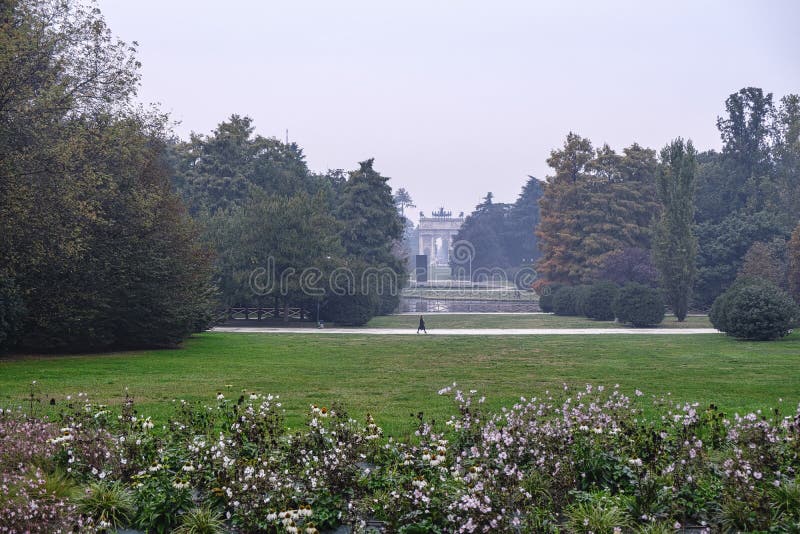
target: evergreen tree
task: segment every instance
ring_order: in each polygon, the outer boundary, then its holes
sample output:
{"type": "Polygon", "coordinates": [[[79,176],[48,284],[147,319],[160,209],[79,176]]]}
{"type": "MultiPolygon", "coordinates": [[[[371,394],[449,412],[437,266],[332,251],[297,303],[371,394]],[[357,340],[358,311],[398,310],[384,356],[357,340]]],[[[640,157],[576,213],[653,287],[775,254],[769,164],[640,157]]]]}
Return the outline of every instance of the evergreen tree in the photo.
{"type": "Polygon", "coordinates": [[[540,255],[535,230],[540,220],[540,210],[539,203],[544,191],[542,182],[530,175],[518,198],[508,211],[507,218],[507,229],[504,233],[506,250],[505,255],[509,262],[510,266],[519,266],[525,263],[534,263],[540,255]]]}
{"type": "Polygon", "coordinates": [[[251,118],[233,114],[227,121],[220,123],[211,135],[205,136],[193,133],[189,142],[179,144],[174,148],[177,171],[173,179],[174,184],[194,214],[204,210],[212,213],[245,203],[250,194],[251,188],[255,187],[271,195],[290,196],[300,192],[315,194],[323,180],[318,180],[308,172],[302,149],[294,143],[286,144],[274,138],[266,138],[254,134],[255,130],[251,118]]]}
{"type": "Polygon", "coordinates": [[[404,212],[405,208],[410,207],[416,207],[410,195],[407,190],[403,188],[399,188],[393,197],[395,204],[400,210],[401,216],[405,217],[404,212]]]}
{"type": "Polygon", "coordinates": [[[482,202],[476,206],[474,211],[466,217],[463,224],[453,240],[469,242],[474,253],[469,265],[456,265],[454,259],[451,265],[459,271],[471,268],[471,272],[462,273],[474,278],[485,270],[490,270],[494,268],[505,268],[510,265],[506,253],[506,218],[509,208],[506,204],[493,202],[493,194],[489,191],[482,202]]]}
{"type": "Polygon", "coordinates": [[[657,173],[658,195],[662,208],[662,213],[656,227],[655,252],[655,260],[661,274],[661,279],[667,302],[679,321],[683,321],[687,314],[690,296],[695,277],[695,259],[697,248],[697,241],[693,234],[696,153],[690,141],[686,142],[679,138],[661,150],[661,161],[657,173]]]}
{"type": "Polygon", "coordinates": [[[387,313],[393,310],[399,301],[399,290],[405,284],[406,272],[405,263],[394,251],[399,250],[404,228],[402,217],[397,211],[388,180],[373,169],[373,158],[360,163],[360,169],[353,171],[343,189],[336,217],[341,223],[341,240],[347,255],[364,263],[375,273],[385,272],[388,268],[394,280],[374,289],[362,283],[363,292],[378,291],[380,301],[374,313],[387,313]]]}
{"type": "Polygon", "coordinates": [[[343,223],[342,242],[348,254],[374,264],[388,264],[394,261],[391,251],[393,242],[402,239],[403,224],[395,206],[388,180],[373,169],[373,158],[360,163],[360,169],[352,172],[343,190],[340,206],[336,213],[337,219],[343,223]]]}

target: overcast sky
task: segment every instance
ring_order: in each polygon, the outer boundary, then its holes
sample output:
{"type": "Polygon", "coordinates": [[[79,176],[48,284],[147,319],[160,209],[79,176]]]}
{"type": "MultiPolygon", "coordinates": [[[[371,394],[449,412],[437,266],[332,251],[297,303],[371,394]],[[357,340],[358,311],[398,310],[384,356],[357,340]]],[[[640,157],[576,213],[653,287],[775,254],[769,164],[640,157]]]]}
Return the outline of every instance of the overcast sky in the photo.
{"type": "Polygon", "coordinates": [[[279,1],[99,0],[99,5],[114,33],[125,41],[139,41],[143,76],[140,94],[142,102],[157,102],[179,122],[176,132],[186,138],[189,132],[207,133],[233,113],[252,116],[258,133],[283,139],[287,128],[290,139],[303,147],[310,169],[356,168],[357,162],[374,156],[376,169],[391,179],[392,188],[406,187],[421,211],[429,212],[441,205],[455,212],[472,210],[488,190],[500,201],[514,201],[528,174],[544,179],[549,170],[545,161],[570,130],[618,150],[635,142],[658,149],[677,135],[693,139],[699,149],[720,147],[715,122],[729,94],[751,84],[780,96],[800,92],[800,1],[625,1],[603,2],[465,1],[287,0],[279,1]]]}

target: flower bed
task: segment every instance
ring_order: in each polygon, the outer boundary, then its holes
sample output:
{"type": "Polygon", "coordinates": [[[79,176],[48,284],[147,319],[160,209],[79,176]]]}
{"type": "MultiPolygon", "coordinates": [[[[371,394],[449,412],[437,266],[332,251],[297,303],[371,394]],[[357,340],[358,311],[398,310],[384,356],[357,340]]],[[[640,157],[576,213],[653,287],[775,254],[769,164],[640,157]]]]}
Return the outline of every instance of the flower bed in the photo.
{"type": "Polygon", "coordinates": [[[800,527],[800,486],[796,480],[800,459],[800,411],[727,416],[713,406],[675,405],[666,398],[646,400],[639,391],[628,397],[617,387],[567,388],[520,402],[495,414],[483,411],[483,399],[449,386],[439,393],[453,396],[457,412],[445,424],[431,425],[420,412],[414,437],[408,440],[387,439],[371,417],[357,422],[340,407],[310,407],[304,428],[289,432],[284,423],[280,398],[248,392],[233,400],[219,393],[215,404],[207,406],[178,402],[168,424],[161,426],[137,412],[130,397],[117,412],[93,403],[84,395],[56,403],[57,417],[33,418],[19,410],[0,411],[0,532],[93,532],[128,526],[151,532],[323,532],[345,524],[358,533],[375,524],[390,532],[674,532],[692,524],[713,531],[791,531],[800,527]],[[657,404],[658,417],[645,418],[639,408],[651,400],[657,404]]]}

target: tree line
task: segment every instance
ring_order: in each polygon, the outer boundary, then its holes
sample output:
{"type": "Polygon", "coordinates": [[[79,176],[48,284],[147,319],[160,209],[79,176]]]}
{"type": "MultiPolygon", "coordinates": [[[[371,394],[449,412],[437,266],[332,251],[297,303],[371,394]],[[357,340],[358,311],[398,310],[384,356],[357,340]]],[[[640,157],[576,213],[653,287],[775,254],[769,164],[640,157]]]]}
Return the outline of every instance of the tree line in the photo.
{"type": "Polygon", "coordinates": [[[717,121],[724,148],[698,153],[690,141],[677,138],[658,153],[634,144],[619,154],[606,145],[596,150],[589,140],[570,132],[562,148],[552,151],[548,163],[554,172],[547,178],[540,203],[541,221],[535,231],[543,254],[537,265],[539,276],[537,290],[555,284],[575,285],[606,279],[620,284],[634,282],[661,286],[672,309],[681,319],[690,307],[705,309],[739,277],[763,277],[800,297],[800,225],[800,96],[789,94],[776,103],[772,94],[750,86],[730,95],[725,104],[727,115],[717,121]]]}
{"type": "Polygon", "coordinates": [[[361,162],[358,169],[349,172],[333,170],[320,174],[309,171],[301,147],[256,135],[251,118],[233,115],[207,136],[193,134],[189,141],[176,144],[171,151],[175,162],[174,185],[203,229],[202,239],[215,253],[215,277],[222,307],[272,307],[287,321],[289,307],[301,308],[316,316],[343,324],[363,324],[375,315],[392,312],[399,300],[399,290],[406,278],[406,267],[399,249],[404,227],[403,218],[397,211],[388,179],[375,170],[373,159],[361,162]],[[265,270],[254,287],[253,272],[265,270]]]}

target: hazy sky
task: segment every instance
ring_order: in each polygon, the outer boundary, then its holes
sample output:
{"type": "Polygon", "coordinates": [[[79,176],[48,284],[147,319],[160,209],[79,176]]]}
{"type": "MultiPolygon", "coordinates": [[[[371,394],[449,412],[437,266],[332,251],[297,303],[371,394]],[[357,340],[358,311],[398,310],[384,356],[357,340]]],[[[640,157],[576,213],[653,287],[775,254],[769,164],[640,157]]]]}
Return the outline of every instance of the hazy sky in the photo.
{"type": "Polygon", "coordinates": [[[454,211],[471,211],[488,190],[500,201],[514,201],[528,174],[546,177],[548,152],[561,145],[569,130],[589,138],[598,146],[608,142],[616,151],[635,142],[658,149],[675,136],[691,137],[699,149],[720,147],[715,117],[723,113],[726,96],[751,84],[779,96],[800,92],[800,1],[539,2],[529,1],[300,1],[99,0],[99,5],[114,33],[126,41],[139,41],[142,70],[141,101],[158,103],[180,123],[176,132],[186,138],[189,132],[207,133],[233,113],[252,116],[259,134],[283,138],[288,128],[290,139],[303,147],[311,170],[354,169],[358,161],[374,156],[376,169],[388,177],[393,188],[406,187],[420,209],[428,213],[441,204],[454,211]]]}

